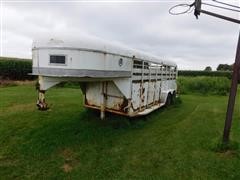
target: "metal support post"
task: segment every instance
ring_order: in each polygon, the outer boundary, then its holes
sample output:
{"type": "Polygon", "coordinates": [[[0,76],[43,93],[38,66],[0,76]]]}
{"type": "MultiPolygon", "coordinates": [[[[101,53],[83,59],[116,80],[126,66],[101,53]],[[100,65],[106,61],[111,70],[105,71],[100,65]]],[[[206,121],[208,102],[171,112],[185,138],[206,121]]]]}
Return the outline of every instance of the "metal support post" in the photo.
{"type": "Polygon", "coordinates": [[[102,82],[102,92],[101,99],[100,114],[100,119],[103,120],[105,119],[105,110],[106,106],[105,108],[106,104],[106,95],[107,83],[106,82],[102,82]]]}
{"type": "Polygon", "coordinates": [[[239,31],[239,36],[237,48],[236,56],[234,65],[233,70],[231,86],[231,88],[229,96],[228,105],[227,110],[225,123],[223,135],[223,143],[225,144],[229,142],[229,138],[232,121],[233,111],[234,111],[235,99],[237,91],[237,87],[238,83],[240,66],[240,33],[239,31]]]}

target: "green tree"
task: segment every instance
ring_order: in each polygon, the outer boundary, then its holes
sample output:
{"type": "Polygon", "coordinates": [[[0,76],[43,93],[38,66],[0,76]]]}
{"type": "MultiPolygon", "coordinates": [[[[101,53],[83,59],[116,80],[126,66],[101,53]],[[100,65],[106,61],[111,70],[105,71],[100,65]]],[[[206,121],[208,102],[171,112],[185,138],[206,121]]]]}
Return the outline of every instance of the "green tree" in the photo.
{"type": "Polygon", "coordinates": [[[233,65],[223,64],[219,64],[217,68],[217,71],[232,71],[233,67],[233,65]]]}
{"type": "Polygon", "coordinates": [[[203,70],[206,71],[212,71],[212,68],[209,66],[208,66],[203,70]]]}

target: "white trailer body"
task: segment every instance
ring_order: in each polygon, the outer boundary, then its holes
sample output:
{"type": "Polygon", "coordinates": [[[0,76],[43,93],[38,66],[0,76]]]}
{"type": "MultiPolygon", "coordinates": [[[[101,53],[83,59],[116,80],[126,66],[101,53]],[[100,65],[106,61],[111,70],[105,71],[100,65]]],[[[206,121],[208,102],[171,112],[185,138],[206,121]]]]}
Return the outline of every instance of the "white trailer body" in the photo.
{"type": "Polygon", "coordinates": [[[38,105],[41,110],[46,108],[45,98],[44,94],[46,90],[61,82],[72,81],[76,81],[81,82],[81,88],[83,92],[85,101],[85,106],[90,108],[99,109],[101,113],[101,118],[104,118],[104,112],[107,111],[128,116],[135,116],[147,114],[154,110],[159,108],[168,102],[171,97],[175,96],[177,87],[176,85],[177,67],[174,62],[162,60],[157,57],[131,49],[97,40],[82,39],[78,40],[66,40],[47,39],[47,40],[34,41],[32,50],[33,60],[32,74],[39,76],[39,94],[38,105]]]}

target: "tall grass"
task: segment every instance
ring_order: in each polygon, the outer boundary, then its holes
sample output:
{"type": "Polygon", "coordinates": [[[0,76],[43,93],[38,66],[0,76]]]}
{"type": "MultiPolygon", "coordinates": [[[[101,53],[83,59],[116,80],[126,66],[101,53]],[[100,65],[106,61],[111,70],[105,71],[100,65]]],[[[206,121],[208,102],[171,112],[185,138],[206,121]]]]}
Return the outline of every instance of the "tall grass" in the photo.
{"type": "Polygon", "coordinates": [[[178,70],[178,75],[181,76],[188,76],[192,77],[201,76],[218,77],[228,77],[226,78],[231,79],[232,75],[232,71],[204,71],[188,70],[178,70]]]}
{"type": "Polygon", "coordinates": [[[230,87],[230,80],[226,77],[209,77],[205,76],[189,77],[185,77],[182,76],[178,77],[178,89],[180,93],[180,94],[197,93],[207,95],[205,94],[216,95],[227,95],[229,91],[230,87]]]}
{"type": "Polygon", "coordinates": [[[1,79],[16,80],[31,80],[35,78],[36,77],[32,76],[31,76],[27,74],[32,72],[32,64],[31,60],[26,59],[10,58],[0,57],[0,75],[1,79]]]}

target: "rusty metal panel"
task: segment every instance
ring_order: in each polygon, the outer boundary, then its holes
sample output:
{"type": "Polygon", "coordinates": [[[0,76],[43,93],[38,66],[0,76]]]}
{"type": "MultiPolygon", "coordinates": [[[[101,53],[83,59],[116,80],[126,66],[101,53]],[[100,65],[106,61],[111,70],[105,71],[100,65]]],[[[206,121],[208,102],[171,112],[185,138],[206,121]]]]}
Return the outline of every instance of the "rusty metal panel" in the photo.
{"type": "Polygon", "coordinates": [[[160,96],[158,95],[160,95],[161,83],[162,82],[158,81],[156,82],[155,93],[155,99],[154,97],[155,101],[159,101],[160,100],[160,96]]]}
{"type": "Polygon", "coordinates": [[[148,85],[147,100],[147,105],[152,104],[154,100],[155,85],[155,82],[153,81],[149,82],[148,81],[148,85]]]}
{"type": "Polygon", "coordinates": [[[140,96],[141,92],[140,91],[140,84],[139,82],[137,83],[133,83],[132,86],[132,105],[134,110],[135,108],[135,110],[139,108],[141,99],[140,96]]]}
{"type": "Polygon", "coordinates": [[[106,108],[115,110],[119,111],[123,111],[124,105],[124,96],[122,94],[113,82],[108,82],[107,85],[107,90],[105,95],[106,97],[106,108]]]}
{"type": "Polygon", "coordinates": [[[105,103],[104,105],[106,109],[109,109],[117,111],[124,112],[125,110],[124,108],[128,105],[126,101],[126,99],[113,82],[110,82],[112,81],[104,83],[107,85],[104,87],[104,91],[103,93],[102,86],[102,82],[95,82],[85,83],[87,84],[86,87],[85,104],[91,106],[99,107],[100,108],[102,102],[101,100],[103,95],[105,98],[105,103]]]}
{"type": "Polygon", "coordinates": [[[100,108],[101,102],[100,98],[101,96],[101,86],[100,82],[88,82],[90,83],[86,83],[86,89],[85,100],[85,104],[90,105],[99,106],[100,108]]]}
{"type": "Polygon", "coordinates": [[[148,82],[144,82],[146,83],[143,83],[142,89],[142,93],[140,97],[141,99],[142,104],[140,105],[145,106],[147,105],[147,101],[148,89],[148,82]]]}

